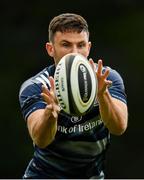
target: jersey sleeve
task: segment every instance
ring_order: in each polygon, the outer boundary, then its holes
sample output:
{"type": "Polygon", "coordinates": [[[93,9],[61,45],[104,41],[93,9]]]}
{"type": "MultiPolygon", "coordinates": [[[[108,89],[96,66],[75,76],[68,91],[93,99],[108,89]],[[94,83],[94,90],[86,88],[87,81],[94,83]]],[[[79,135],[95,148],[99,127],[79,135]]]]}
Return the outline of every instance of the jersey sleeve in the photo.
{"type": "Polygon", "coordinates": [[[40,94],[41,94],[41,89],[42,83],[35,83],[31,81],[33,80],[27,80],[27,81],[23,83],[20,89],[19,96],[19,100],[22,113],[23,116],[25,120],[26,120],[31,113],[38,109],[44,109],[46,107],[46,103],[43,100],[40,94]]]}
{"type": "Polygon", "coordinates": [[[22,114],[25,120],[26,120],[31,113],[39,109],[43,109],[45,108],[47,104],[46,103],[42,98],[41,95],[42,89],[42,85],[45,85],[49,90],[51,86],[48,78],[49,76],[53,76],[54,75],[55,65],[53,65],[48,67],[47,67],[34,76],[24,82],[21,86],[19,93],[19,100],[22,114]]]}
{"type": "Polygon", "coordinates": [[[113,97],[120,100],[125,103],[127,104],[127,97],[125,91],[124,83],[122,78],[119,73],[115,70],[110,69],[110,74],[107,79],[111,81],[112,81],[112,85],[113,86],[109,87],[109,91],[112,97],[113,97]]]}

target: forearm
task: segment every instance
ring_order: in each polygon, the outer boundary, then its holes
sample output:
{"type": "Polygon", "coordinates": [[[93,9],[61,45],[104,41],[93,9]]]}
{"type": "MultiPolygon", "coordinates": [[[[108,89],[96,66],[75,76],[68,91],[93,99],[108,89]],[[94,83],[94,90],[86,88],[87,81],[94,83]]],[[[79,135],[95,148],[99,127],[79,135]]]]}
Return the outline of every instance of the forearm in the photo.
{"type": "Polygon", "coordinates": [[[43,148],[50,144],[53,140],[54,140],[57,129],[57,117],[55,118],[49,110],[45,109],[46,110],[39,110],[35,113],[37,114],[33,113],[32,115],[29,119],[29,131],[32,139],[35,144],[41,148],[43,148]]]}
{"type": "Polygon", "coordinates": [[[102,94],[98,96],[99,105],[100,109],[100,113],[103,121],[106,127],[109,129],[110,133],[117,135],[121,135],[125,130],[127,126],[127,108],[125,104],[116,99],[112,98],[108,91],[108,90],[102,94]]]}

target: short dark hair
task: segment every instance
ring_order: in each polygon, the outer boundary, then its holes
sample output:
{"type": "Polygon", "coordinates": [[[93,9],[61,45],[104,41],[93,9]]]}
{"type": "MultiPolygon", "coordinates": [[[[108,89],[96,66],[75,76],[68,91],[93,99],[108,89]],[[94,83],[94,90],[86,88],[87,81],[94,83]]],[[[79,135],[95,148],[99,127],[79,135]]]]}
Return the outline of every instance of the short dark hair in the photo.
{"type": "Polygon", "coordinates": [[[77,14],[71,13],[64,13],[54,17],[51,21],[49,25],[48,31],[49,35],[49,41],[53,41],[54,39],[54,34],[58,31],[63,32],[61,33],[66,32],[77,32],[79,33],[83,31],[87,32],[89,38],[89,33],[87,21],[81,16],[77,14]]]}

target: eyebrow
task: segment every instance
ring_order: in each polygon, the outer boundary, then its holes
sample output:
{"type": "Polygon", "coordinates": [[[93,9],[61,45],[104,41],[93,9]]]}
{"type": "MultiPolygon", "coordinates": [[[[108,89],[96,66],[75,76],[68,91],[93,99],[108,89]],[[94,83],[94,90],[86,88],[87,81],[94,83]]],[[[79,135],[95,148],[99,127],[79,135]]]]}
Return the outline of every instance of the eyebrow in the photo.
{"type": "MultiPolygon", "coordinates": [[[[69,43],[73,43],[67,40],[62,40],[61,43],[65,43],[63,42],[69,43]]],[[[83,40],[79,42],[76,43],[85,43],[85,41],[83,40]]]]}

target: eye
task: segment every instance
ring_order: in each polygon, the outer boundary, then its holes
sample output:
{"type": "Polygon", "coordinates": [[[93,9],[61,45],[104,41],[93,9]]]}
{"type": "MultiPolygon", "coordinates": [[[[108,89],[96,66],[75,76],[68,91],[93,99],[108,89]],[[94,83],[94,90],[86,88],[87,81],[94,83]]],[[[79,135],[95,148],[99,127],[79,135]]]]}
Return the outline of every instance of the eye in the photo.
{"type": "Polygon", "coordinates": [[[82,48],[86,46],[86,43],[83,42],[78,44],[78,48],[82,48]]]}
{"type": "Polygon", "coordinates": [[[70,46],[69,43],[65,42],[61,44],[63,45],[61,46],[65,47],[69,47],[70,46]]]}

